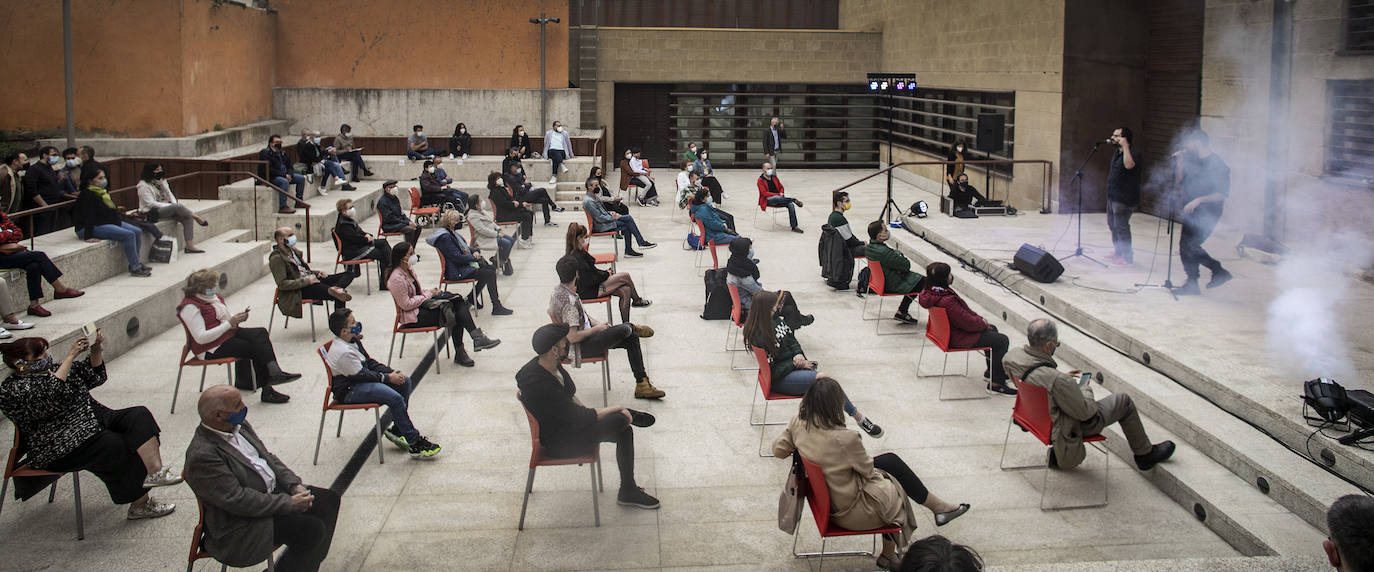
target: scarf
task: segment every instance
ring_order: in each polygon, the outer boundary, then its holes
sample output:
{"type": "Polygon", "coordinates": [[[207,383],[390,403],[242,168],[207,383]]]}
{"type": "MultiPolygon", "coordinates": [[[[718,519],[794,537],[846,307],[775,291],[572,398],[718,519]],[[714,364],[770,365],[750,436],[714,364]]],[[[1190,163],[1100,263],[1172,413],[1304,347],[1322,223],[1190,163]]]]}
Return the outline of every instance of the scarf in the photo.
{"type": "Polygon", "coordinates": [[[117,208],[109,194],[108,190],[94,185],[88,186],[88,190],[92,192],[102,199],[102,200],[109,208],[113,209],[117,208]]]}
{"type": "Polygon", "coordinates": [[[727,261],[727,273],[741,277],[751,277],[757,280],[760,275],[758,265],[748,258],[747,255],[732,254],[727,261]]]}

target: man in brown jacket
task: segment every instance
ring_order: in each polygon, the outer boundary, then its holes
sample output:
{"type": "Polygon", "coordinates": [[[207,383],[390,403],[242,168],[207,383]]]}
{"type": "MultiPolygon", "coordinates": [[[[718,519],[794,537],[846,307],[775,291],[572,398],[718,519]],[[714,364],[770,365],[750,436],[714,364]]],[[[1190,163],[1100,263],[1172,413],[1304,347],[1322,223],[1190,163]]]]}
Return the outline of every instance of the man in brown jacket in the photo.
{"type": "Polygon", "coordinates": [[[345,289],[355,277],[348,271],[330,275],[311,270],[305,262],[301,251],[295,248],[295,231],[290,227],[281,227],[274,232],[274,247],[269,256],[269,267],[277,287],[277,306],[284,316],[302,318],[302,299],[323,300],[330,298],[335,299],[335,309],[343,308],[352,297],[345,289]]]}
{"type": "Polygon", "coordinates": [[[1070,469],[1079,465],[1085,457],[1083,437],[1098,435],[1108,425],[1118,422],[1133,452],[1137,468],[1147,470],[1170,457],[1176,448],[1170,440],[1151,445],[1130,396],[1119,392],[1095,402],[1090,384],[1079,385],[1080,370],[1060,372],[1052,356],[1060,344],[1055,324],[1047,319],[1037,319],[1030,323],[1027,331],[1028,345],[1008,351],[1003,361],[1005,369],[1019,383],[1026,383],[1047,389],[1052,422],[1051,439],[1048,466],[1054,469],[1070,469]]]}
{"type": "Polygon", "coordinates": [[[237,389],[227,385],[216,385],[202,392],[198,405],[201,421],[186,451],[185,480],[203,506],[205,549],[222,563],[236,567],[252,566],[265,560],[276,546],[284,544],[287,548],[274,567],[279,571],[316,571],[329,552],[340,504],[340,496],[332,490],[304,485],[301,479],[268,450],[245,419],[247,410],[237,389]]]}

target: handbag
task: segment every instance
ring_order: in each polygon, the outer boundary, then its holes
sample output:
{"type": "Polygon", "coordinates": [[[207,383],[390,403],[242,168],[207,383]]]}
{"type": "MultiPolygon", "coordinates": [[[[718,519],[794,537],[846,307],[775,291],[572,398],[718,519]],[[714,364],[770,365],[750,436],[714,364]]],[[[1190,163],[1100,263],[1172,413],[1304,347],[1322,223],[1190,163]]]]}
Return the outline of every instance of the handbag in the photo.
{"type": "Polygon", "coordinates": [[[170,263],[175,259],[174,255],[177,249],[175,239],[169,238],[164,238],[155,241],[151,244],[148,256],[148,261],[156,263],[170,263]]]}
{"type": "Polygon", "coordinates": [[[801,517],[804,495],[800,490],[805,477],[798,453],[794,452],[792,456],[792,465],[778,500],[778,525],[781,530],[789,534],[795,534],[801,517]]]}

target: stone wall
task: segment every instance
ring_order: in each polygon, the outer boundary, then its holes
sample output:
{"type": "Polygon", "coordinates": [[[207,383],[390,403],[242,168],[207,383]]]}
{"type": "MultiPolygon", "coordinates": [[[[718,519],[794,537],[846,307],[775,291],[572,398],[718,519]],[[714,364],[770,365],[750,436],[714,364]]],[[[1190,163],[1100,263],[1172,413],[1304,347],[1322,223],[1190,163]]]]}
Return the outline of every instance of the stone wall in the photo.
{"type": "MultiPolygon", "coordinates": [[[[514,125],[523,124],[530,135],[542,135],[546,129],[538,126],[540,119],[540,93],[538,89],[371,89],[293,88],[281,87],[273,90],[273,116],[289,119],[287,133],[297,133],[303,128],[316,129],[326,134],[335,133],[341,124],[349,123],[357,136],[409,135],[413,124],[424,125],[427,136],[447,140],[458,122],[466,123],[470,134],[488,136],[500,135],[509,136],[514,125]]],[[[578,89],[550,89],[548,93],[548,121],[560,120],[571,126],[577,125],[580,114],[578,89]]]]}

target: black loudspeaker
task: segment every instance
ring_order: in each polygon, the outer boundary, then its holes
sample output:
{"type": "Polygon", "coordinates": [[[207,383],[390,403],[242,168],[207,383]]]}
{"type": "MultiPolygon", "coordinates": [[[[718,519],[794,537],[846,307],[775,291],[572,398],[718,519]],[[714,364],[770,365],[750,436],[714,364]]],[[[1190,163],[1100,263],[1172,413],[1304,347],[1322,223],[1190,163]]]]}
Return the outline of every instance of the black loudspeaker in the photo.
{"type": "Polygon", "coordinates": [[[1046,283],[1054,282],[1063,273],[1064,268],[1056,258],[1047,252],[1028,244],[1023,244],[1017,252],[1014,259],[1014,266],[1018,271],[1039,282],[1046,283]]]}
{"type": "Polygon", "coordinates": [[[977,140],[975,146],[978,150],[990,153],[1003,153],[1005,144],[1005,116],[1000,114],[978,114],[977,119],[977,140]]]}

